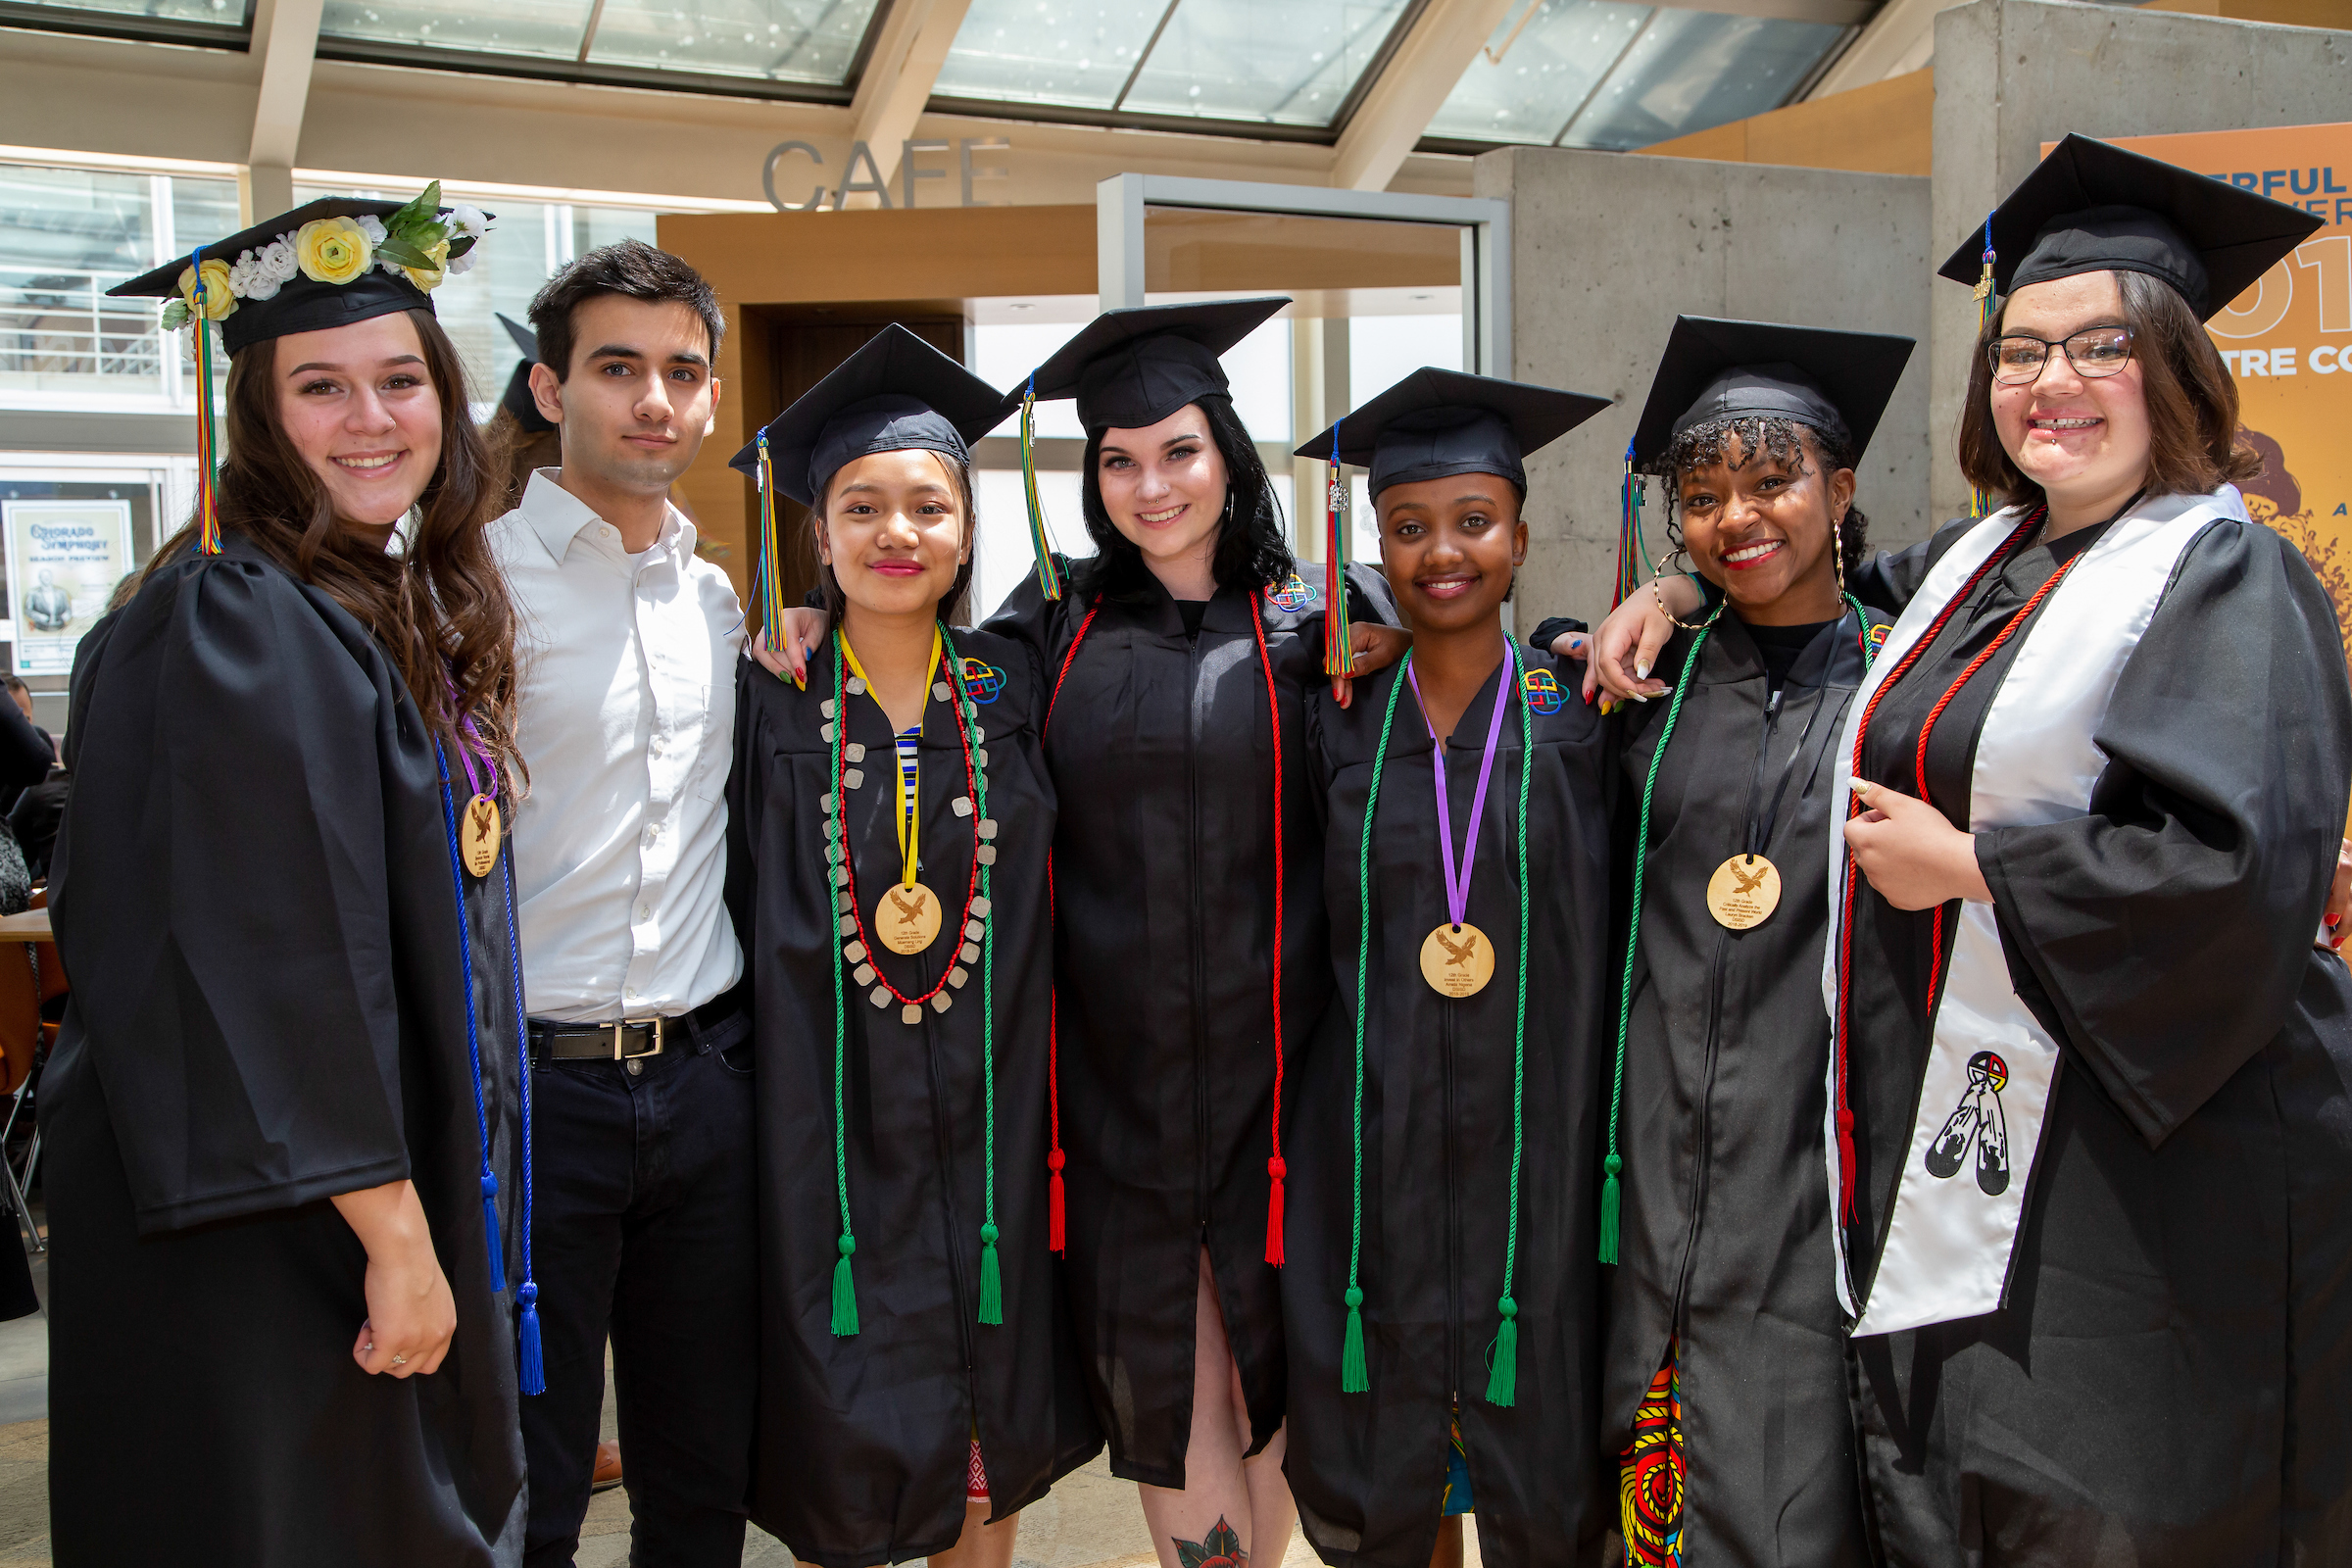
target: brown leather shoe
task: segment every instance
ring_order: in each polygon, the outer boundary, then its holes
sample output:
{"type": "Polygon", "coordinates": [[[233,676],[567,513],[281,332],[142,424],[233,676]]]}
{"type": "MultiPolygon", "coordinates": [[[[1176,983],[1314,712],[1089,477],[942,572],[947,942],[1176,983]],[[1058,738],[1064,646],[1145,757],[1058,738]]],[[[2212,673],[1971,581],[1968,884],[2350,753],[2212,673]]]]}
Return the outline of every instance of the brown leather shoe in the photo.
{"type": "Polygon", "coordinates": [[[600,1493],[620,1485],[622,1481],[621,1451],[617,1440],[598,1443],[592,1476],[592,1492],[600,1493]]]}

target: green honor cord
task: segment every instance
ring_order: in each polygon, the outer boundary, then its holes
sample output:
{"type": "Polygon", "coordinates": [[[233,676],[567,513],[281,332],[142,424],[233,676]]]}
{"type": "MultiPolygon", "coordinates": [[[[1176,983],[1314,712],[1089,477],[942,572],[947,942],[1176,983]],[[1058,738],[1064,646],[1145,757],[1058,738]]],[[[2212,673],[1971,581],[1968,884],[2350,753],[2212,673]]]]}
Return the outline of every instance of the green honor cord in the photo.
{"type": "MultiPolygon", "coordinates": [[[[1619,1262],[1622,1160],[1618,1147],[1635,957],[1639,945],[1654,786],[1704,642],[1725,609],[1721,604],[1696,630],[1683,665],[1645,777],[1639,815],[1628,937],[1622,973],[1608,1128],[1607,1151],[1599,1219],[1598,1260],[1613,1265],[1619,1262]]],[[[1868,637],[1868,619],[1859,602],[1850,593],[1841,595],[1863,628],[1862,642],[1866,670],[1874,657],[1868,637]]]]}
{"type": "MultiPolygon", "coordinates": [[[[1513,691],[1520,699],[1522,741],[1516,859],[1519,923],[1514,1046],[1513,1145],[1509,1178],[1509,1212],[1499,1329],[1494,1348],[1487,1398],[1500,1407],[1515,1401],[1518,1307],[1512,1295],[1516,1257],[1516,1233],[1524,1145],[1524,1078],[1529,958],[1528,854],[1526,836],[1533,755],[1532,711],[1525,702],[1524,677],[1517,646],[1507,642],[1513,691]]],[[[1348,1311],[1342,1362],[1343,1393],[1368,1393],[1369,1384],[1360,1309],[1365,1296],[1360,1286],[1362,1227],[1363,1121],[1366,1001],[1372,922],[1370,854],[1376,810],[1399,694],[1407,684],[1412,655],[1408,652],[1392,684],[1374,760],[1359,846],[1358,874],[1360,908],[1354,1018],[1353,1158],[1350,1262],[1345,1298],[1348,1311]]],[[[1445,766],[1445,743],[1437,743],[1433,765],[1445,766]]],[[[1496,703],[1508,700],[1509,693],[1497,691],[1496,703]]]]}
{"type": "MultiPolygon", "coordinates": [[[[845,1104],[847,1013],[843,970],[848,958],[838,955],[832,966],[834,998],[833,1086],[835,1178],[841,1224],[832,1287],[831,1333],[838,1337],[857,1336],[859,1326],[851,1262],[856,1247],[847,1187],[845,1104]]],[[[981,937],[984,1114],[984,1213],[978,1321],[994,1327],[1003,1323],[1000,1231],[995,1221],[994,1143],[993,954],[992,928],[981,937]]],[[[836,630],[835,690],[828,786],[834,804],[826,810],[825,858],[832,886],[847,889],[846,804],[841,795],[843,738],[847,728],[846,660],[842,635],[836,630]]],[[[978,711],[964,685],[962,661],[944,623],[939,628],[954,686],[956,718],[971,771],[976,823],[988,820],[986,769],[978,763],[970,732],[978,711]]],[[[993,928],[992,870],[984,858],[978,869],[980,920],[993,928]]],[[[960,943],[968,939],[960,925],[952,940],[960,943]]]]}

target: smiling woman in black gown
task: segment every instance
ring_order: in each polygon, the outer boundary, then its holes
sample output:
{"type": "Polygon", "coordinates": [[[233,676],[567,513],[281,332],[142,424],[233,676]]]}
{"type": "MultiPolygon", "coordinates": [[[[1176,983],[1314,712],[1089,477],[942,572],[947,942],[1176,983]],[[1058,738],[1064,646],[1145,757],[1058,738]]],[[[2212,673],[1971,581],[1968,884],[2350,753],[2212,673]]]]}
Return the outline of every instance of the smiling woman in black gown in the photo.
{"type": "MultiPolygon", "coordinates": [[[[511,885],[498,828],[512,764],[512,615],[482,538],[496,497],[458,358],[420,288],[438,270],[385,271],[356,218],[374,216],[416,254],[450,233],[429,195],[416,204],[321,200],[214,248],[270,291],[232,297],[227,267],[206,260],[209,303],[229,350],[226,467],[84,660],[70,735],[76,793],[57,852],[56,939],[74,984],[59,1049],[41,1088],[53,1230],[51,1518],[59,1563],[487,1565],[518,1562],[523,1525],[516,1308],[526,1387],[536,1354],[511,885]],[[305,269],[288,279],[250,270],[283,233],[305,269]]],[[[116,292],[179,295],[181,268],[170,268],[116,292]]]]}

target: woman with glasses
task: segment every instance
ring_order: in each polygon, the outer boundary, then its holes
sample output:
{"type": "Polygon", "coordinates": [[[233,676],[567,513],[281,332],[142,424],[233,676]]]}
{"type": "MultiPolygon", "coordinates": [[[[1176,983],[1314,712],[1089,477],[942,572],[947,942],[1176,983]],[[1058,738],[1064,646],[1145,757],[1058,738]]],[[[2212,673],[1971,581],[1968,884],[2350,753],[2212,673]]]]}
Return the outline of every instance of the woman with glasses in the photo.
{"type": "Polygon", "coordinates": [[[1880,564],[1873,587],[1904,610],[1840,738],[1838,770],[1858,809],[1831,865],[1829,1163],[1867,1494],[1884,1553],[1908,1565],[2352,1561],[2352,1419],[2340,1396],[2352,1348],[2352,989],[2341,961],[2314,946],[2352,774],[2352,694],[2328,600],[2297,552],[2249,518],[2235,484],[2257,470],[2237,432],[2237,393],[2201,324],[2318,226],[2301,211],[2097,142],[2069,136],[1942,270],[1963,281],[1984,269],[2005,293],[1984,327],[1959,441],[1964,472],[2004,506],[1880,564]]]}

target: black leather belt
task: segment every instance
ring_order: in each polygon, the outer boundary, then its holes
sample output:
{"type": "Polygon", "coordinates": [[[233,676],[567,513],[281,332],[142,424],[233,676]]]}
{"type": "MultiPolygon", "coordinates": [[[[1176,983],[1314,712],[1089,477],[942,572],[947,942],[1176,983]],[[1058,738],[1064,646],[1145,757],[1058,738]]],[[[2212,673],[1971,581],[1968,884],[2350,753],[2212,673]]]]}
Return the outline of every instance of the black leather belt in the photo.
{"type": "Polygon", "coordinates": [[[683,1049],[695,1054],[730,1049],[748,1033],[750,1019],[731,992],[686,1014],[651,1016],[598,1024],[568,1023],[537,1018],[527,1020],[532,1060],[634,1060],[683,1049]]]}

